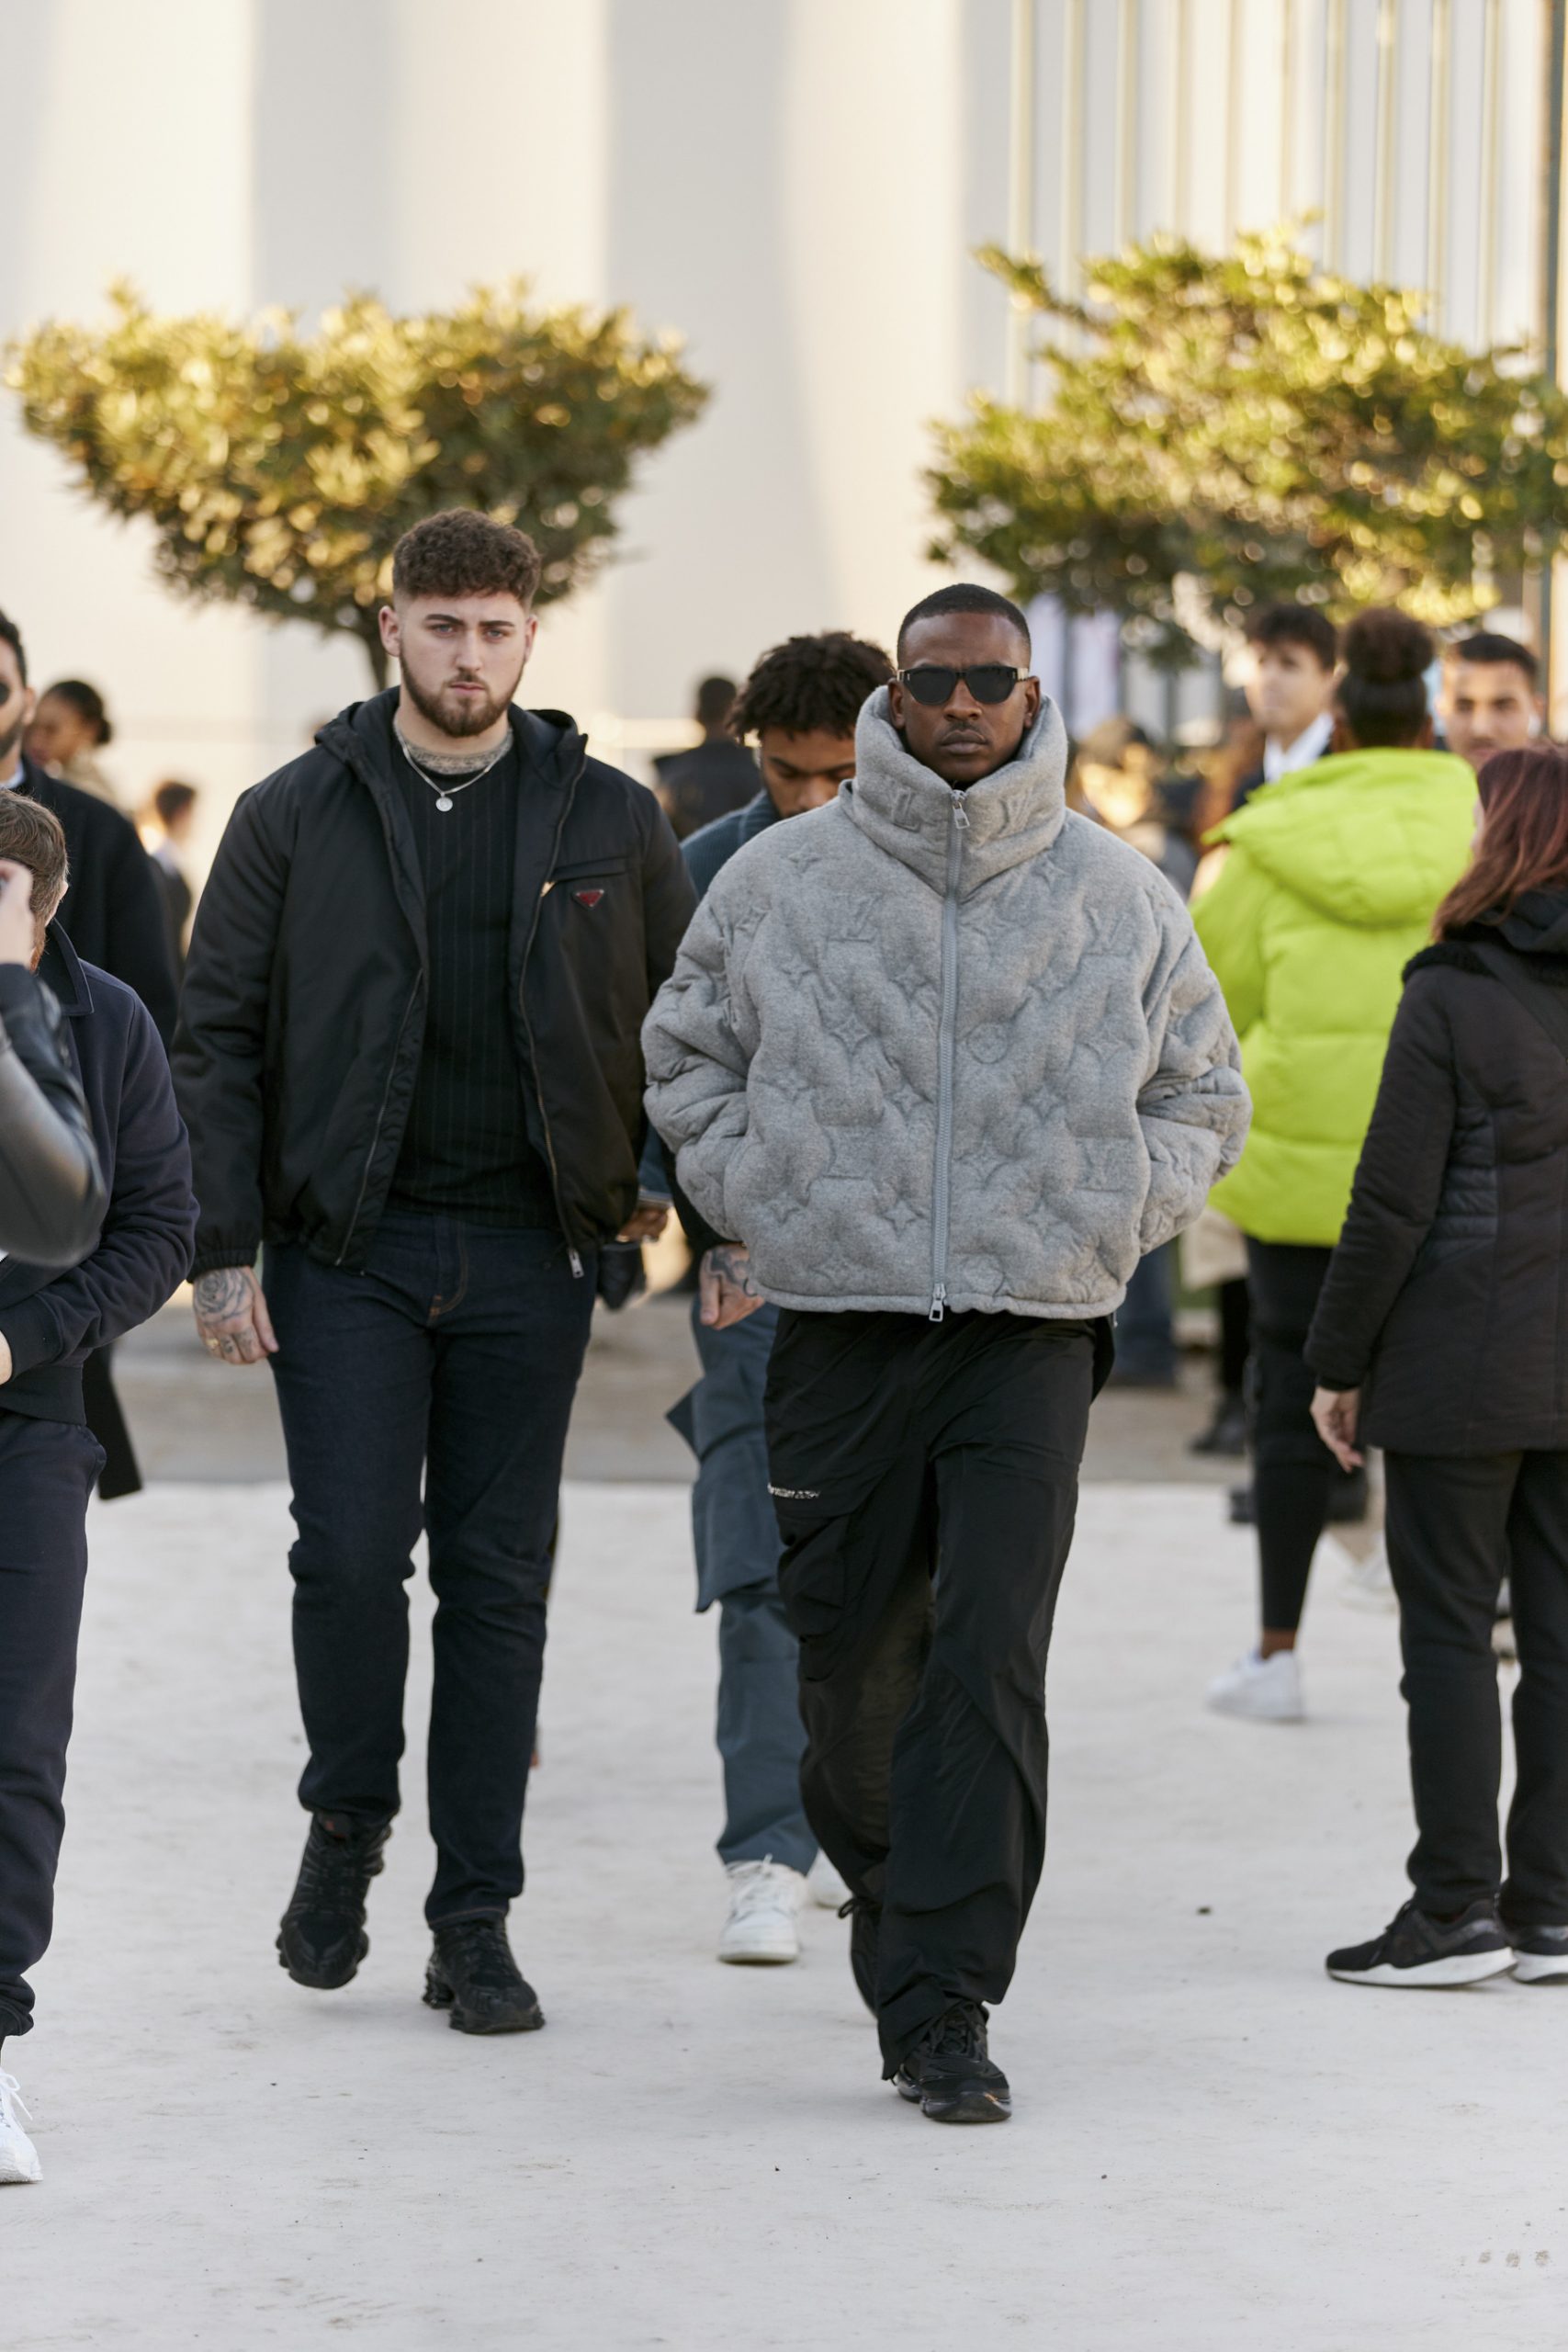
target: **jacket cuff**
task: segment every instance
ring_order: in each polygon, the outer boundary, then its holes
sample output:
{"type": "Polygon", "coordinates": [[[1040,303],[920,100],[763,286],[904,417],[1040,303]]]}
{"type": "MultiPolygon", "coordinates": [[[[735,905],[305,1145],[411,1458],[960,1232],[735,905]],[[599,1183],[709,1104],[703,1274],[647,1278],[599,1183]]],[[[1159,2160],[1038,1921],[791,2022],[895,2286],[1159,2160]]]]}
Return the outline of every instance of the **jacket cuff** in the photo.
{"type": "MultiPolygon", "coordinates": [[[[21,1300],[0,1316],[0,1338],[4,1339],[11,1353],[13,1377],[58,1360],[60,1336],[53,1318],[36,1295],[21,1300]]],[[[6,1388],[0,1384],[0,1406],[5,1403],[6,1388]]]]}
{"type": "Polygon", "coordinates": [[[188,1278],[193,1283],[207,1272],[237,1267],[254,1269],[260,1247],[259,1241],[226,1243],[214,1241],[197,1248],[188,1278]]]}

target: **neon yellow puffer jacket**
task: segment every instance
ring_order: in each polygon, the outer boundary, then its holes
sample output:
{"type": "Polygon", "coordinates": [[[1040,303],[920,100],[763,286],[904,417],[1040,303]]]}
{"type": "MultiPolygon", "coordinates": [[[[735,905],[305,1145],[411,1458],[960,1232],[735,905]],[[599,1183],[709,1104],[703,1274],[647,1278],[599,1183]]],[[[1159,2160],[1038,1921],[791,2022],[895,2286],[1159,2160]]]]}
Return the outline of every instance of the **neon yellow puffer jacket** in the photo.
{"type": "Polygon", "coordinates": [[[1428,942],[1433,912],[1467,864],[1475,814],[1475,779],[1466,763],[1450,754],[1407,750],[1368,750],[1333,755],[1264,787],[1217,831],[1231,848],[1213,888],[1193,906],[1194,921],[1242,1044],[1243,1072],[1254,1103],[1251,1132],[1238,1167],[1214,1189],[1212,1202],[1247,1233],[1264,1241],[1331,1245],[1337,1239],[1378,1086],[1406,961],[1428,942]]]}

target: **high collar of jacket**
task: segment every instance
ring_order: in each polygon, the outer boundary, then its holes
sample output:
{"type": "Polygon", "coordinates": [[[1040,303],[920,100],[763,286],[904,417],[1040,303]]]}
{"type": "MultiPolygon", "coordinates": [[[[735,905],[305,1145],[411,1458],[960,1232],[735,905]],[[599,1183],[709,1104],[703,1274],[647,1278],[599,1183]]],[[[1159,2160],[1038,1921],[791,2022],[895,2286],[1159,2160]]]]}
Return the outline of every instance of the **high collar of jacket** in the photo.
{"type": "MultiPolygon", "coordinates": [[[[863,706],[856,729],[856,775],[840,787],[840,801],[852,820],[866,836],[938,890],[945,889],[953,820],[954,789],[912,755],[891,720],[889,690],[883,686],[863,706]]],[[[995,876],[1040,854],[1055,841],[1065,820],[1066,729],[1055,705],[1047,696],[1014,759],[964,790],[961,890],[964,896],[995,876]]]]}
{"type": "Polygon", "coordinates": [[[45,947],[37,976],[50,988],[58,1001],[63,1016],[76,1019],[93,1012],[93,997],[87,976],[66,933],[55,920],[47,928],[45,947]]]}
{"type": "MultiPolygon", "coordinates": [[[[400,690],[394,688],[346,707],[320,729],[314,741],[324,750],[335,755],[375,789],[385,789],[392,781],[395,741],[393,723],[400,690]]],[[[558,787],[570,782],[585,751],[585,741],[569,715],[554,711],[530,711],[514,705],[508,711],[513,741],[529,780],[558,787]]]]}

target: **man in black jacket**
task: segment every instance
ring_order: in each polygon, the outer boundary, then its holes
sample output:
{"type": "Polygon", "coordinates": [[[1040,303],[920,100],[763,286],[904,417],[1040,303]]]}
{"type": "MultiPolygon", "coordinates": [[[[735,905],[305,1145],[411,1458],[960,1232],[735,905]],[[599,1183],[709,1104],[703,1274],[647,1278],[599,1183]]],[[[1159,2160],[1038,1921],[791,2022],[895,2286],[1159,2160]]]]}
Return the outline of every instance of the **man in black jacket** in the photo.
{"type": "Polygon", "coordinates": [[[543,2019],[506,1942],[505,1913],[522,1887],[521,1821],[535,1728],[560,1464],[604,1243],[656,1232],[664,1213],[639,1209],[641,1020],[672,963],[694,899],[676,844],[650,793],[591,758],[570,719],[511,707],[534,639],[539,557],[525,537],[469,512],[431,516],[399,543],[382,639],[401,666],[401,689],[351,707],[321,731],[316,748],[243,797],[222,842],[194,929],[175,1060],[201,1201],[196,1308],[203,1341],[223,1362],[272,1361],[294,1488],[295,1655],[310,1756],[299,1791],[312,1825],[278,1950],[295,1981],[321,1989],[346,1984],[366,1952],[365,1898],[397,1808],[411,1552],[423,1524],[438,1604],[428,1779],[437,1870],[425,1911],[435,1939],[424,1996],[464,2031],[528,2030],[543,2019]],[[265,1243],[265,1295],[253,1268],[265,1243]]]}
{"type": "MultiPolygon", "coordinates": [[[[16,1256],[0,1259],[0,2041],[28,2030],[33,1998],[24,1978],[49,1944],[86,1556],[85,1513],[103,1453],[85,1421],[81,1371],[87,1353],[131,1329],[164,1305],[188,1268],[196,1220],[186,1136],[176,1112],[164,1054],[148,1012],[130,989],[79,960],[53,916],[66,878],[65,841],[54,817],[18,796],[0,796],[0,855],[32,874],[33,964],[58,1004],[108,1193],[100,1228],[82,1261],[64,1272],[16,1256]]],[[[37,2158],[0,2076],[0,2181],[38,2178],[37,2158]]]]}

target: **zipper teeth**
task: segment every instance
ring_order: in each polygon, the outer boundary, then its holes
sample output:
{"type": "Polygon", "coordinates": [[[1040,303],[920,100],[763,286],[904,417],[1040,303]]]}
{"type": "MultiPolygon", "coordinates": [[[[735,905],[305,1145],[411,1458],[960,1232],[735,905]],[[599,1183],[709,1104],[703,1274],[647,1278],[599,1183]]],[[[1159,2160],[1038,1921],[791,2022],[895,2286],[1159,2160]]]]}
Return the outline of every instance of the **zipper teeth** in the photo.
{"type": "Polygon", "coordinates": [[[953,1023],[956,1000],[958,884],[962,859],[962,833],[969,829],[963,793],[953,790],[942,919],[942,942],[939,1035],[937,1150],[933,1198],[933,1247],[931,1322],[941,1322],[946,1312],[953,1098],[953,1023]]]}
{"type": "Polygon", "coordinates": [[[402,1037],[423,979],[423,971],[417,978],[404,1010],[394,1043],[391,1063],[365,1164],[361,1183],[354,1210],[336,1264],[340,1267],[346,1259],[359,1218],[385,1120],[402,1037]]]}
{"type": "MultiPolygon", "coordinates": [[[[573,1241],[561,1198],[558,1171],[550,1123],[527,1009],[525,987],[527,963],[535,941],[544,898],[550,887],[548,877],[536,899],[524,948],[519,980],[519,1012],[527,1044],[535,1092],[538,1102],[554,1199],[573,1275],[581,1279],[583,1263],[573,1241]]],[[[565,824],[574,799],[576,784],[583,771],[581,763],[560,812],[552,846],[550,862],[552,868],[559,853],[565,824]]]]}

